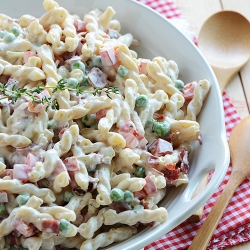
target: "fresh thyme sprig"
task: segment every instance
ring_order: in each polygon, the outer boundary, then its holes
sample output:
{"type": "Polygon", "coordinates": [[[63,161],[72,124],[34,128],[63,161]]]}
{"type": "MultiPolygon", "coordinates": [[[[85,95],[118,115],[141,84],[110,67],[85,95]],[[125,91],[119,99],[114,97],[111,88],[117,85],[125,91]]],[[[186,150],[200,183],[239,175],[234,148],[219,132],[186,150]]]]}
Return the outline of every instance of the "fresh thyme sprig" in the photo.
{"type": "Polygon", "coordinates": [[[57,104],[56,100],[46,96],[41,99],[37,95],[44,91],[48,89],[52,89],[52,93],[54,93],[58,91],[62,91],[67,90],[73,92],[78,96],[82,94],[88,94],[99,95],[104,92],[105,92],[107,96],[111,99],[112,99],[110,95],[112,93],[118,94],[119,92],[118,88],[115,86],[110,87],[105,89],[95,88],[93,91],[89,90],[84,90],[84,86],[83,88],[80,84],[77,84],[75,88],[67,87],[67,82],[60,80],[55,87],[49,86],[43,86],[39,84],[35,87],[31,89],[22,88],[18,88],[15,84],[12,88],[13,89],[8,89],[7,86],[2,83],[0,83],[0,91],[2,95],[2,97],[0,97],[0,101],[7,98],[13,103],[14,103],[20,98],[25,96],[31,98],[33,106],[35,107],[35,105],[40,103],[42,104],[46,104],[48,108],[50,105],[53,109],[57,109],[57,104]]]}

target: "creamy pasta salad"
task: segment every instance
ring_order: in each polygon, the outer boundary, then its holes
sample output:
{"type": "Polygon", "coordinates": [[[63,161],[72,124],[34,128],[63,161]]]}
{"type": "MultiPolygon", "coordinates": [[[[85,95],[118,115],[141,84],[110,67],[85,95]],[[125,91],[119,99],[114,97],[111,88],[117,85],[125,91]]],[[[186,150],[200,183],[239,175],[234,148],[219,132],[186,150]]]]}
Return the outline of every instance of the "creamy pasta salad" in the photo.
{"type": "Polygon", "coordinates": [[[38,18],[28,14],[15,19],[0,13],[0,186],[0,249],[44,250],[77,249],[98,249],[129,238],[137,233],[143,227],[165,222],[168,217],[167,209],[156,205],[164,198],[167,186],[187,184],[189,167],[188,156],[190,149],[189,142],[197,140],[201,143],[200,130],[196,118],[209,91],[210,84],[206,79],[184,84],[178,77],[179,70],[176,63],[159,56],[152,59],[138,58],[137,53],[129,48],[131,44],[138,44],[131,34],[120,34],[120,22],[114,18],[115,11],[111,6],[102,11],[96,9],[83,14],[83,18],[71,14],[52,0],[44,0],[44,14],[38,18]]]}

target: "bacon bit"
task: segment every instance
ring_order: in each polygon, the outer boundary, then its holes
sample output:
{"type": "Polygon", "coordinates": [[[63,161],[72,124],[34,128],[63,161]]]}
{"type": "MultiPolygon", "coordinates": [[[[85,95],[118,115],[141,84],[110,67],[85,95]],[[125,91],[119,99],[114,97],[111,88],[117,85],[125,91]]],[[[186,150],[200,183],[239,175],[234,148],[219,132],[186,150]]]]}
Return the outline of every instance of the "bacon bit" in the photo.
{"type": "Polygon", "coordinates": [[[107,112],[109,109],[110,108],[104,108],[106,109],[102,109],[96,112],[96,119],[99,120],[104,117],[105,117],[107,112]]]}
{"type": "Polygon", "coordinates": [[[146,180],[146,183],[144,187],[143,186],[144,191],[148,194],[147,195],[151,196],[152,195],[156,195],[158,192],[156,185],[153,180],[151,176],[147,175],[144,179],[146,180]]]}
{"type": "Polygon", "coordinates": [[[61,140],[64,133],[67,129],[67,127],[63,128],[62,128],[59,133],[58,135],[60,140],[61,140]]]}
{"type": "Polygon", "coordinates": [[[5,169],[4,171],[0,176],[0,178],[4,178],[5,176],[9,176],[12,180],[13,178],[13,169],[5,169]]]}
{"type": "Polygon", "coordinates": [[[23,221],[19,219],[15,218],[12,221],[11,225],[18,231],[23,235],[26,237],[29,237],[33,235],[36,228],[35,227],[33,224],[27,224],[23,221]]]}
{"type": "Polygon", "coordinates": [[[26,156],[25,164],[29,166],[29,170],[33,170],[31,169],[34,168],[39,159],[37,158],[39,157],[37,157],[31,153],[28,153],[27,158],[26,156]]]}
{"type": "MultiPolygon", "coordinates": [[[[34,107],[33,101],[29,101],[28,108],[29,111],[34,113],[38,113],[40,112],[48,106],[48,105],[46,102],[45,104],[39,103],[35,103],[35,105],[34,107]]],[[[46,90],[43,91],[36,96],[39,100],[42,100],[44,98],[49,98],[50,96],[49,92],[46,90]]]]}
{"type": "Polygon", "coordinates": [[[193,98],[195,87],[197,86],[197,82],[195,81],[192,82],[187,84],[186,84],[183,89],[183,95],[185,99],[185,101],[190,102],[193,98]]]}
{"type": "Polygon", "coordinates": [[[37,57],[39,56],[35,53],[31,51],[25,51],[24,54],[24,63],[26,63],[30,57],[35,57],[33,56],[37,57]]]}
{"type": "Polygon", "coordinates": [[[55,54],[54,56],[54,60],[57,66],[60,66],[64,64],[64,61],[62,57],[58,55],[55,54]]]}
{"type": "Polygon", "coordinates": [[[58,235],[60,231],[59,222],[59,221],[51,219],[43,219],[41,222],[42,231],[44,232],[53,233],[58,235]]]}
{"type": "Polygon", "coordinates": [[[140,206],[141,204],[144,208],[145,209],[149,209],[149,202],[148,202],[143,199],[140,201],[140,206]]]}
{"type": "Polygon", "coordinates": [[[87,191],[85,191],[80,187],[78,186],[74,188],[73,191],[77,196],[82,196],[87,193],[85,192],[87,191]]]}
{"type": "Polygon", "coordinates": [[[90,83],[93,87],[103,89],[107,84],[107,75],[100,70],[99,68],[95,67],[93,67],[89,73],[88,75],[88,79],[90,83]]]}
{"type": "Polygon", "coordinates": [[[143,188],[142,190],[133,192],[135,198],[142,199],[146,198],[147,196],[147,194],[145,190],[143,188]]]}
{"type": "Polygon", "coordinates": [[[188,151],[184,148],[186,147],[181,147],[181,149],[178,156],[179,156],[179,159],[181,163],[180,168],[182,172],[186,174],[187,172],[188,174],[189,166],[188,155],[188,151]]]}
{"type": "Polygon", "coordinates": [[[87,31],[86,28],[86,23],[84,21],[80,20],[74,20],[74,25],[76,29],[77,32],[80,33],[78,32],[83,32],[87,31]]]}
{"type": "Polygon", "coordinates": [[[124,202],[112,202],[110,205],[111,209],[115,210],[118,214],[119,213],[129,210],[130,208],[128,204],[124,202]]]}
{"type": "Polygon", "coordinates": [[[116,54],[116,50],[117,48],[115,47],[113,48],[109,48],[105,50],[100,51],[101,61],[102,59],[102,64],[105,66],[112,66],[116,64],[117,62],[118,64],[118,59],[116,54]]]}
{"type": "Polygon", "coordinates": [[[0,191],[0,203],[7,203],[8,201],[8,197],[6,192],[2,191],[0,191]]]}
{"type": "Polygon", "coordinates": [[[20,241],[19,237],[20,233],[19,231],[15,230],[13,230],[8,236],[8,241],[10,245],[15,247],[18,248],[19,248],[21,244],[20,241]]]}
{"type": "Polygon", "coordinates": [[[13,179],[15,179],[27,181],[29,178],[28,174],[29,170],[29,166],[25,164],[14,164],[13,169],[13,179]]]}
{"type": "Polygon", "coordinates": [[[176,164],[172,163],[168,164],[167,164],[166,168],[162,171],[164,174],[165,178],[167,178],[169,180],[175,180],[179,178],[180,170],[180,168],[177,168],[176,170],[176,164]]]}
{"type": "Polygon", "coordinates": [[[63,160],[63,162],[65,165],[68,171],[70,171],[75,172],[80,170],[79,164],[77,158],[74,156],[70,157],[67,157],[67,158],[63,160]]]}
{"type": "Polygon", "coordinates": [[[172,154],[173,152],[173,147],[171,143],[160,138],[157,138],[152,142],[148,148],[148,149],[153,155],[158,156],[163,156],[167,154],[172,154]]]}
{"type": "Polygon", "coordinates": [[[146,69],[147,64],[149,60],[147,59],[141,59],[138,66],[139,70],[139,74],[143,74],[147,75],[148,73],[146,69]]]}

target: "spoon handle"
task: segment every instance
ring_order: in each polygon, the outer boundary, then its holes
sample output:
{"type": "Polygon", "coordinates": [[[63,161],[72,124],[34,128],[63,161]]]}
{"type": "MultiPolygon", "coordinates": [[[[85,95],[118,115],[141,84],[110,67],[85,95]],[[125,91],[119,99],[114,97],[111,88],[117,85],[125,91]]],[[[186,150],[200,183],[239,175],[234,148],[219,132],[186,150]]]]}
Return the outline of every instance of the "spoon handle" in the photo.
{"type": "Polygon", "coordinates": [[[233,171],[228,182],[223,191],[216,202],[211,211],[202,225],[191,244],[188,250],[205,250],[213,234],[213,233],[217,226],[228,204],[236,189],[240,184],[243,181],[238,171],[233,171]]]}

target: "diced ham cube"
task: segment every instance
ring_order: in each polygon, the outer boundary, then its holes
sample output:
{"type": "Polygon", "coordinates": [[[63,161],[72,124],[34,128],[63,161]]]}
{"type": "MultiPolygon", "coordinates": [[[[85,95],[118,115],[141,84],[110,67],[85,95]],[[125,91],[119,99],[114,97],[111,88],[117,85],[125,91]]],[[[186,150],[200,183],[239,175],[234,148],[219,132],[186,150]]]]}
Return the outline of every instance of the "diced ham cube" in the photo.
{"type": "Polygon", "coordinates": [[[15,218],[12,221],[12,226],[23,235],[23,236],[28,237],[32,236],[34,234],[35,226],[33,224],[29,224],[29,225],[22,221],[22,220],[15,218]]]}
{"type": "Polygon", "coordinates": [[[59,133],[58,135],[60,140],[61,140],[64,133],[67,129],[67,127],[63,128],[62,128],[59,133]]]}
{"type": "Polygon", "coordinates": [[[86,30],[86,23],[84,21],[77,19],[79,20],[74,20],[74,25],[76,29],[77,32],[85,32],[86,30]]]}
{"type": "Polygon", "coordinates": [[[119,33],[117,32],[119,31],[109,28],[107,31],[107,33],[111,39],[113,38],[117,38],[119,33]]]}
{"type": "Polygon", "coordinates": [[[195,87],[197,86],[197,82],[195,81],[192,82],[187,84],[186,84],[183,89],[183,95],[186,101],[188,102],[192,100],[193,98],[195,87]]]}
{"type": "Polygon", "coordinates": [[[138,66],[139,70],[139,74],[143,74],[147,75],[148,74],[146,68],[147,64],[149,60],[145,59],[141,59],[138,66]]]}
{"type": "Polygon", "coordinates": [[[156,167],[159,166],[160,162],[160,161],[159,157],[153,155],[149,155],[147,158],[147,162],[149,165],[150,166],[156,167]]]}
{"type": "Polygon", "coordinates": [[[157,138],[152,142],[148,148],[148,149],[153,155],[158,156],[163,156],[167,154],[172,154],[173,152],[173,147],[171,143],[163,139],[159,138],[157,138]]]}
{"type": "Polygon", "coordinates": [[[2,191],[0,191],[0,203],[7,203],[8,201],[8,197],[6,192],[2,191]]]}
{"type": "Polygon", "coordinates": [[[66,172],[68,176],[68,179],[70,179],[70,177],[67,171],[67,169],[64,163],[61,159],[59,159],[57,164],[54,170],[48,178],[48,179],[53,180],[61,173],[64,172],[66,172]]]}
{"type": "Polygon", "coordinates": [[[58,235],[60,231],[59,222],[59,221],[51,219],[43,219],[41,223],[42,231],[43,232],[53,233],[58,235]]]}
{"type": "Polygon", "coordinates": [[[29,166],[29,170],[32,170],[33,166],[34,168],[39,159],[37,158],[39,157],[37,157],[31,153],[28,153],[27,158],[26,156],[25,164],[29,166]]]}
{"type": "Polygon", "coordinates": [[[93,67],[89,73],[88,75],[88,79],[90,83],[93,87],[103,89],[107,84],[107,75],[100,70],[99,68],[93,67]]]}
{"type": "Polygon", "coordinates": [[[15,179],[27,181],[29,177],[28,175],[29,167],[28,165],[24,164],[14,164],[13,169],[13,179],[15,179]]]}
{"type": "Polygon", "coordinates": [[[63,160],[63,162],[65,165],[68,171],[70,171],[75,172],[80,170],[79,164],[77,158],[74,156],[70,157],[67,157],[67,158],[63,160]]]}
{"type": "Polygon", "coordinates": [[[156,185],[153,180],[151,176],[150,177],[149,175],[145,177],[146,183],[144,187],[143,188],[146,193],[150,196],[152,195],[156,195],[158,193],[156,185]]]}
{"type": "Polygon", "coordinates": [[[102,64],[105,66],[111,66],[115,65],[118,61],[118,59],[116,55],[115,49],[114,48],[110,48],[105,50],[100,51],[101,61],[102,59],[102,64]]]}
{"type": "Polygon", "coordinates": [[[105,117],[108,110],[108,108],[104,108],[106,109],[102,109],[96,112],[96,119],[99,120],[104,117],[105,117]]]}
{"type": "Polygon", "coordinates": [[[24,53],[24,63],[26,63],[30,57],[34,57],[34,56],[38,57],[39,56],[35,53],[31,51],[27,51],[25,52],[24,53]]]}

